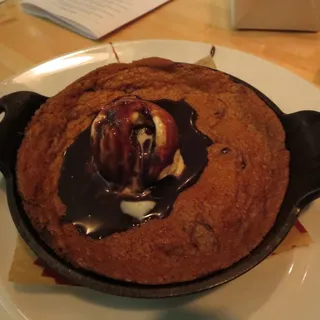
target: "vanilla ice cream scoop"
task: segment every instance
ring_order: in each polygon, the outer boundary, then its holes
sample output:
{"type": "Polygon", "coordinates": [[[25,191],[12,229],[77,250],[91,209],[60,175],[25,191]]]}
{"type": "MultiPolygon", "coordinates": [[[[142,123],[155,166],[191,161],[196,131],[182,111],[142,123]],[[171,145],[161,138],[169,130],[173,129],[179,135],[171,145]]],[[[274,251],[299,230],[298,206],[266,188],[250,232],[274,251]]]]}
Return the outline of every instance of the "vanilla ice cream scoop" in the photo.
{"type": "Polygon", "coordinates": [[[114,184],[117,191],[126,191],[130,193],[140,193],[146,190],[159,180],[169,175],[172,175],[177,177],[181,175],[185,166],[179,148],[179,139],[178,130],[175,121],[171,115],[166,111],[152,102],[146,101],[133,96],[127,96],[112,102],[103,108],[94,120],[91,127],[91,142],[94,161],[101,175],[108,181],[114,184]]]}

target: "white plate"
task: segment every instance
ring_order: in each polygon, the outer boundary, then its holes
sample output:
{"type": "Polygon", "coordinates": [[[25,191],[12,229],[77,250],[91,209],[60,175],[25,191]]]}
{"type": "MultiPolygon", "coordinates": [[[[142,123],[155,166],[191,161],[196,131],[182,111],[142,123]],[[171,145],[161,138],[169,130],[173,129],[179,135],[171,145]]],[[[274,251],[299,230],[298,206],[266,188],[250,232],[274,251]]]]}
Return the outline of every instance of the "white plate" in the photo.
{"type": "MultiPolygon", "coordinates": [[[[205,293],[178,298],[157,300],[140,300],[110,296],[82,288],[11,285],[6,280],[12,257],[17,234],[7,207],[3,179],[1,175],[0,180],[0,244],[1,260],[0,267],[0,320],[19,319],[39,320],[102,319],[159,320],[207,320],[211,319],[230,320],[309,319],[319,319],[320,309],[319,299],[320,293],[320,213],[320,201],[315,201],[301,217],[303,222],[315,242],[308,247],[296,249],[270,258],[248,273],[226,285],[205,293]]],[[[252,84],[268,96],[286,112],[292,112],[303,109],[320,110],[320,90],[287,70],[246,53],[222,47],[217,47],[215,61],[219,69],[234,75],[252,84]]],[[[20,90],[32,90],[45,95],[52,95],[80,76],[99,66],[117,61],[109,44],[70,54],[47,62],[8,80],[0,84],[0,95],[20,90]]],[[[195,62],[209,54],[212,45],[183,41],[152,40],[148,41],[125,42],[113,44],[121,62],[127,62],[149,56],[158,56],[184,62],[195,62]]]]}

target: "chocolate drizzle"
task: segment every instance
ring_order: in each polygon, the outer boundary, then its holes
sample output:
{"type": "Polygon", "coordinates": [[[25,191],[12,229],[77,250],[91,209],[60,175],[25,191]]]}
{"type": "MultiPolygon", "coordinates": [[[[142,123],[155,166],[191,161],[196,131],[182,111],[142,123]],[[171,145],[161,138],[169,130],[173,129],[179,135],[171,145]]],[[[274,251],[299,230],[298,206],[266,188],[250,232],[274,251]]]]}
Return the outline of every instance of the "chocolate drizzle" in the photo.
{"type": "MultiPolygon", "coordinates": [[[[212,144],[212,140],[197,130],[195,126],[197,115],[194,109],[184,101],[158,100],[153,102],[171,114],[177,125],[180,143],[180,151],[185,164],[185,169],[179,178],[168,176],[158,181],[149,188],[149,192],[135,195],[116,192],[112,192],[114,184],[104,179],[98,171],[94,161],[90,139],[90,127],[85,130],[77,137],[72,145],[66,150],[59,183],[59,196],[67,208],[63,221],[75,225],[80,232],[97,239],[107,236],[113,233],[127,230],[152,218],[164,218],[168,216],[175,200],[179,193],[189,186],[196,182],[207,163],[207,147],[212,144]],[[142,202],[154,204],[142,221],[123,212],[121,204],[125,202],[142,202]]],[[[147,150],[148,146],[142,148],[147,150]]]]}
{"type": "Polygon", "coordinates": [[[148,101],[140,99],[135,96],[126,96],[115,100],[102,109],[94,120],[91,126],[91,141],[94,160],[97,167],[102,176],[108,181],[114,183],[119,192],[126,190],[136,193],[140,193],[156,183],[159,179],[160,173],[173,163],[175,154],[179,147],[178,129],[172,116],[162,108],[148,101]]]}

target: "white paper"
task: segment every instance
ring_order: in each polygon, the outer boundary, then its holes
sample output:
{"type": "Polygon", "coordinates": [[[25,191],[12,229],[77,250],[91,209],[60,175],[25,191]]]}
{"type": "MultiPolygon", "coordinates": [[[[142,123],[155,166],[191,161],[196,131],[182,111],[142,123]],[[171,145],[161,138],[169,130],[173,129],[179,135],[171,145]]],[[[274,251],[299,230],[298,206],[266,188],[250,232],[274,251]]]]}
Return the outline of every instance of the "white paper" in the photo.
{"type": "Polygon", "coordinates": [[[171,0],[83,0],[22,0],[21,3],[23,8],[27,13],[49,19],[86,37],[93,39],[97,39],[146,13],[171,0]]]}

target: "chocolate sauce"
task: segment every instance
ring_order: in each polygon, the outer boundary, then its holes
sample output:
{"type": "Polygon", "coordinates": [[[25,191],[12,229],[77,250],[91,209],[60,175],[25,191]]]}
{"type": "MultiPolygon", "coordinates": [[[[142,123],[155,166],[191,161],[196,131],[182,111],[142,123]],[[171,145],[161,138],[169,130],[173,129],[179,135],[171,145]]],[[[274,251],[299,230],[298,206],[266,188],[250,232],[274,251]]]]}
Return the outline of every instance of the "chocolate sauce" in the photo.
{"type": "Polygon", "coordinates": [[[113,184],[107,181],[100,175],[94,162],[90,139],[90,127],[81,133],[66,151],[59,181],[59,196],[67,208],[63,221],[67,223],[71,223],[82,233],[96,239],[100,239],[113,233],[130,229],[152,218],[164,218],[169,215],[175,200],[179,193],[189,186],[196,182],[207,163],[207,147],[212,144],[212,140],[196,129],[195,124],[197,115],[194,109],[184,101],[158,100],[153,102],[171,114],[175,121],[178,129],[180,145],[180,151],[185,164],[185,169],[179,178],[168,176],[158,181],[149,188],[149,193],[133,195],[124,193],[113,192],[114,188],[113,184]],[[130,215],[124,213],[121,207],[121,203],[128,202],[140,202],[145,201],[149,203],[154,203],[154,207],[147,213],[142,221],[130,215]]]}

